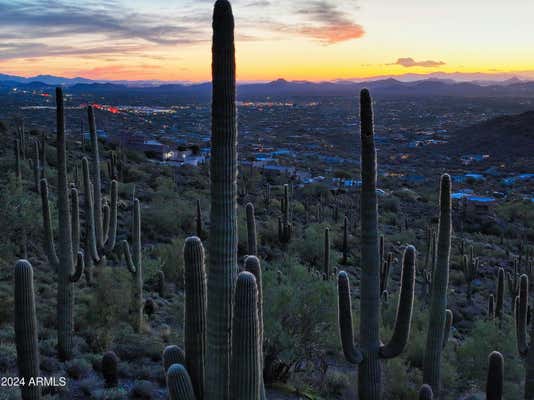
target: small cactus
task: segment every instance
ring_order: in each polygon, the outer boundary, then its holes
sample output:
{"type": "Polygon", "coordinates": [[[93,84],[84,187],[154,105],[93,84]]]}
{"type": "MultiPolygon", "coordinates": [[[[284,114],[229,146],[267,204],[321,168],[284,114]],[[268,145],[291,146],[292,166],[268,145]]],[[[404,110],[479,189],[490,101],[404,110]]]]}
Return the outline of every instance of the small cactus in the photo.
{"type": "Polygon", "coordinates": [[[183,365],[179,364],[174,364],[168,369],[166,377],[167,386],[169,393],[169,400],[196,400],[191,381],[190,377],[186,369],[183,365]]]}
{"type": "Polygon", "coordinates": [[[464,255],[462,261],[462,269],[465,281],[467,285],[467,289],[466,293],[468,301],[471,301],[472,293],[472,283],[476,278],[478,273],[479,263],[479,259],[473,256],[473,247],[471,247],[470,256],[464,255]]]}
{"type": "Polygon", "coordinates": [[[425,384],[421,386],[419,393],[419,400],[433,400],[433,394],[432,389],[429,385],[425,384]]]}
{"type": "Polygon", "coordinates": [[[488,311],[487,316],[488,320],[493,320],[495,317],[495,311],[494,298],[493,294],[490,294],[488,301],[488,311]]]}
{"type": "MultiPolygon", "coordinates": [[[[25,260],[19,260],[15,267],[15,282],[14,305],[15,335],[17,354],[17,364],[20,378],[24,378],[28,383],[31,378],[40,377],[37,323],[33,282],[33,269],[30,263],[25,260]]],[[[37,400],[41,398],[40,386],[21,385],[22,400],[37,400]]]]}
{"type": "Polygon", "coordinates": [[[486,383],[486,400],[502,400],[503,394],[504,366],[504,359],[501,353],[494,351],[489,355],[487,380],[486,383]]]}
{"type": "Polygon", "coordinates": [[[103,355],[102,360],[102,372],[104,379],[106,387],[116,387],[118,383],[118,366],[119,360],[116,354],[112,351],[108,351],[103,355]]]}
{"type": "Polygon", "coordinates": [[[172,345],[165,347],[162,355],[163,367],[166,374],[168,370],[173,364],[185,364],[185,353],[179,346],[172,345]]]}

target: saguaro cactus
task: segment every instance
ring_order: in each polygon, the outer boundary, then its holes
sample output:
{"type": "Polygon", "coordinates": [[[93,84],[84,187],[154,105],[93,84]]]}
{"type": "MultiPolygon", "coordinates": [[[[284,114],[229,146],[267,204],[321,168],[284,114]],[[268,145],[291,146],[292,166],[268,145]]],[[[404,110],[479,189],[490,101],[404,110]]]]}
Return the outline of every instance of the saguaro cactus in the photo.
{"type": "Polygon", "coordinates": [[[102,360],[102,373],[107,387],[113,387],[117,386],[118,382],[118,366],[119,360],[116,354],[112,351],[108,351],[103,355],[102,360]]]}
{"type": "Polygon", "coordinates": [[[426,347],[423,368],[423,382],[431,386],[435,396],[438,400],[440,396],[441,372],[441,357],[445,334],[447,315],[447,292],[449,276],[449,266],[451,242],[452,221],[451,208],[451,176],[444,174],[441,179],[440,196],[440,212],[438,232],[437,255],[437,261],[433,271],[430,309],[428,326],[426,347]]]}
{"type": "MultiPolygon", "coordinates": [[[[40,376],[37,324],[34,293],[33,282],[33,269],[30,263],[25,260],[19,260],[15,267],[15,291],[14,296],[15,304],[14,306],[15,334],[17,354],[17,364],[20,378],[24,378],[27,384],[31,378],[35,378],[40,376]]],[[[41,398],[40,386],[35,386],[25,385],[21,386],[22,400],[37,400],[41,398]]]]}
{"type": "Polygon", "coordinates": [[[185,364],[190,375],[191,379],[197,398],[202,399],[203,395],[205,380],[205,374],[204,367],[206,356],[206,324],[207,302],[206,277],[204,259],[204,249],[201,240],[197,237],[190,237],[185,241],[184,252],[184,260],[185,268],[184,272],[185,282],[185,318],[184,327],[185,349],[186,358],[185,364]]]}
{"type": "Polygon", "coordinates": [[[46,179],[41,179],[41,194],[45,244],[45,249],[49,263],[58,274],[57,307],[58,351],[60,359],[68,359],[72,356],[73,312],[74,298],[73,283],[78,281],[83,273],[84,267],[84,261],[83,252],[79,251],[79,227],[78,204],[78,193],[75,188],[71,188],[72,214],[69,204],[69,197],[67,179],[67,166],[63,93],[61,88],[56,88],[57,138],[57,204],[59,223],[59,256],[56,250],[52,228],[49,204],[48,185],[46,179]]]}
{"type": "Polygon", "coordinates": [[[486,400],[502,400],[503,392],[504,368],[504,359],[501,353],[494,351],[489,355],[487,380],[486,385],[486,400]]]}
{"type": "Polygon", "coordinates": [[[170,400],[196,400],[192,385],[191,380],[188,373],[186,369],[183,365],[179,364],[173,364],[169,369],[166,377],[170,400]]]}
{"type": "Polygon", "coordinates": [[[170,345],[172,346],[167,346],[164,350],[162,354],[163,367],[166,374],[168,370],[173,364],[185,364],[185,353],[180,347],[175,345],[170,345]]]}
{"type": "Polygon", "coordinates": [[[502,315],[503,306],[504,298],[504,277],[505,273],[503,268],[499,268],[498,272],[497,281],[496,301],[495,308],[495,316],[501,319],[502,315]]]}
{"type": "MultiPolygon", "coordinates": [[[[404,350],[409,336],[412,312],[415,281],[415,250],[414,246],[408,246],[405,250],[401,275],[401,291],[399,299],[393,335],[389,343],[385,345],[380,344],[380,340],[377,338],[378,345],[375,354],[371,353],[372,347],[364,347],[363,342],[358,349],[354,344],[350,289],[348,275],[345,271],[340,272],[338,276],[339,310],[339,322],[342,345],[345,356],[349,362],[363,366],[367,358],[373,357],[376,362],[375,375],[368,374],[364,376],[360,371],[359,388],[360,399],[380,399],[382,390],[380,379],[380,358],[387,359],[396,357],[404,350]],[[373,379],[364,382],[362,378],[362,374],[364,379],[373,379]]],[[[363,322],[360,326],[360,332],[365,324],[363,322]]]]}
{"type": "Polygon", "coordinates": [[[342,259],[341,264],[346,265],[348,261],[348,229],[349,223],[348,218],[346,215],[344,219],[343,231],[343,235],[342,254],[342,259]]]}
{"type": "MultiPolygon", "coordinates": [[[[99,148],[94,111],[90,105],[87,110],[88,114],[92,153],[91,164],[85,156],[82,160],[82,167],[85,201],[86,225],[86,252],[88,253],[86,259],[86,267],[91,270],[93,263],[99,264],[114,251],[116,243],[117,223],[118,185],[117,180],[111,180],[110,193],[111,204],[103,204],[101,190],[102,190],[99,148]]],[[[85,275],[90,279],[91,273],[85,275]]]]}
{"type": "Polygon", "coordinates": [[[15,140],[14,143],[15,166],[15,175],[18,181],[20,182],[22,178],[21,159],[21,153],[20,144],[19,140],[15,140]]]}
{"type": "Polygon", "coordinates": [[[247,229],[247,235],[248,255],[257,255],[257,237],[256,226],[254,205],[251,203],[247,203],[246,207],[247,229]]]}
{"type": "MultiPolygon", "coordinates": [[[[530,400],[534,399],[534,352],[532,349],[532,343],[528,343],[528,336],[527,332],[528,318],[529,286],[529,280],[527,275],[523,274],[520,279],[520,288],[518,302],[516,312],[516,327],[518,352],[525,360],[525,367],[526,371],[525,382],[525,391],[524,400],[530,400]]],[[[534,338],[534,324],[531,323],[530,339],[534,338]]]]}
{"type": "Polygon", "coordinates": [[[198,238],[202,238],[204,233],[203,232],[202,213],[200,201],[201,200],[197,199],[196,204],[196,234],[198,238]]]}
{"type": "Polygon", "coordinates": [[[128,270],[132,273],[135,285],[133,298],[135,318],[134,321],[136,331],[141,332],[143,325],[143,307],[144,307],[143,292],[142,256],[141,239],[141,219],[140,204],[138,199],[135,199],[134,204],[134,210],[132,231],[133,249],[133,253],[131,252],[129,244],[126,240],[122,240],[122,246],[128,270]]]}
{"type": "Polygon", "coordinates": [[[279,221],[279,239],[281,243],[286,244],[290,242],[292,235],[292,225],[290,221],[289,214],[290,205],[289,204],[289,192],[287,183],[284,186],[284,195],[281,201],[281,205],[282,217],[279,221]]]}
{"type": "Polygon", "coordinates": [[[235,293],[235,304],[233,320],[233,333],[231,373],[231,399],[236,400],[260,400],[261,392],[261,357],[260,334],[257,299],[258,299],[258,294],[255,276],[248,272],[243,272],[238,275],[235,293]]]}
{"type": "Polygon", "coordinates": [[[466,293],[468,301],[471,301],[472,291],[472,283],[476,278],[478,273],[479,263],[479,259],[473,255],[473,249],[471,246],[471,251],[469,256],[465,255],[463,256],[462,265],[462,269],[467,286],[467,290],[466,293]]]}
{"type": "Polygon", "coordinates": [[[227,400],[229,395],[229,386],[231,351],[233,293],[238,271],[237,264],[237,134],[235,92],[236,79],[235,72],[234,21],[230,3],[226,0],[217,0],[214,7],[213,21],[212,70],[212,155],[210,164],[211,192],[210,242],[209,253],[207,342],[208,346],[206,372],[205,399],[210,400],[227,400]]]}
{"type": "Polygon", "coordinates": [[[355,347],[353,339],[351,302],[348,275],[343,270],[338,276],[339,308],[339,320],[341,339],[345,356],[348,361],[359,365],[358,371],[359,375],[359,397],[363,400],[380,400],[382,391],[380,358],[393,358],[402,352],[407,342],[411,321],[415,275],[415,250],[413,246],[408,246],[405,251],[402,270],[401,289],[393,337],[387,345],[381,345],[379,336],[380,314],[380,262],[378,228],[378,213],[376,189],[377,170],[374,137],[372,101],[369,93],[365,88],[361,93],[360,101],[361,125],[361,161],[362,179],[361,202],[361,241],[362,267],[360,297],[360,319],[366,323],[360,323],[359,348],[355,347]]]}
{"type": "Polygon", "coordinates": [[[323,279],[327,281],[330,277],[330,272],[331,274],[330,267],[330,230],[327,226],[324,231],[324,240],[323,263],[323,279]]]}
{"type": "Polygon", "coordinates": [[[430,386],[426,384],[425,384],[421,386],[419,393],[419,400],[433,400],[433,394],[432,390],[430,386]]]}

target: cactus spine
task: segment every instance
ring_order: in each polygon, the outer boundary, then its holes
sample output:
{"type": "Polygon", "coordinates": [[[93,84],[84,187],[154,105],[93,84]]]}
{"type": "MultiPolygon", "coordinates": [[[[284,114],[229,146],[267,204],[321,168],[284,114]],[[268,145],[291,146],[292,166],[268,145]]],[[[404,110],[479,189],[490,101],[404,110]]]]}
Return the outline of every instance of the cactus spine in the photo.
{"type": "Polygon", "coordinates": [[[231,352],[232,307],[234,287],[237,275],[237,134],[235,94],[236,77],[235,70],[234,22],[231,5],[227,0],[217,0],[214,7],[213,20],[212,73],[212,156],[210,164],[211,192],[210,242],[209,253],[207,343],[206,383],[204,396],[208,400],[226,400],[229,396],[229,387],[231,352]]]}
{"type": "MultiPolygon", "coordinates": [[[[17,354],[17,364],[20,377],[25,379],[27,384],[31,378],[39,377],[40,373],[39,366],[39,356],[37,326],[34,291],[33,284],[33,269],[30,263],[25,260],[19,260],[15,266],[15,291],[14,296],[15,302],[14,306],[15,316],[15,334],[17,354]]],[[[40,386],[22,385],[21,390],[23,400],[36,400],[41,399],[40,386]]]]}
{"type": "Polygon", "coordinates": [[[247,235],[248,255],[257,255],[257,237],[256,226],[254,205],[251,203],[247,203],[246,207],[247,229],[247,235]]]}
{"type": "Polygon", "coordinates": [[[133,254],[130,249],[130,246],[126,240],[122,240],[122,245],[127,267],[133,276],[135,285],[134,290],[134,312],[135,314],[134,325],[137,332],[141,332],[143,325],[143,309],[144,305],[143,294],[142,254],[141,243],[141,219],[140,204],[138,199],[135,199],[134,204],[134,210],[132,231],[133,249],[133,254]]]}
{"type": "Polygon", "coordinates": [[[185,320],[184,327],[185,349],[185,364],[190,375],[197,399],[202,399],[205,381],[205,374],[204,367],[206,356],[206,323],[207,301],[206,278],[204,256],[204,249],[201,240],[197,237],[191,237],[186,240],[184,247],[184,260],[185,268],[184,272],[185,282],[185,320]]]}
{"type": "Polygon", "coordinates": [[[196,400],[191,381],[190,377],[187,371],[183,365],[179,364],[173,364],[169,369],[166,376],[168,390],[169,392],[169,400],[196,400]]]}
{"type": "Polygon", "coordinates": [[[364,400],[379,400],[382,395],[380,358],[394,358],[404,350],[409,333],[413,304],[415,273],[415,250],[413,246],[407,246],[403,261],[401,290],[392,340],[386,345],[381,345],[379,335],[380,313],[380,263],[378,229],[378,212],[376,190],[377,167],[374,140],[372,102],[368,90],[361,90],[361,166],[362,174],[361,209],[362,263],[360,302],[360,310],[361,320],[359,349],[354,343],[350,290],[348,275],[344,270],[338,274],[338,294],[340,335],[346,360],[358,365],[359,399],[364,400]]]}
{"type": "Polygon", "coordinates": [[[261,392],[261,356],[260,331],[258,313],[258,293],[255,276],[248,272],[243,272],[238,275],[235,293],[235,302],[233,319],[232,336],[233,341],[232,345],[231,382],[231,399],[236,400],[260,400],[261,392]]]}
{"type": "MultiPolygon", "coordinates": [[[[74,293],[72,284],[80,279],[84,269],[84,262],[83,253],[72,243],[79,244],[79,237],[74,237],[75,234],[79,234],[79,228],[76,224],[80,221],[76,214],[78,207],[76,206],[72,218],[69,203],[69,195],[67,185],[67,167],[63,94],[62,89],[56,88],[57,122],[57,203],[59,222],[59,255],[57,254],[54,242],[52,229],[48,195],[48,185],[46,179],[41,179],[41,194],[45,242],[45,249],[50,265],[58,273],[57,307],[58,351],[60,359],[70,359],[72,354],[73,316],[74,293]],[[77,253],[76,262],[74,260],[77,253]]],[[[70,192],[76,205],[77,196],[77,190],[73,188],[70,192]]]]}
{"type": "Polygon", "coordinates": [[[444,174],[441,179],[440,196],[440,212],[438,232],[437,249],[436,255],[437,259],[432,278],[431,300],[427,336],[427,340],[423,368],[423,382],[429,384],[432,388],[435,397],[439,399],[440,395],[441,373],[441,356],[443,348],[447,315],[447,292],[449,276],[449,266],[451,242],[452,221],[451,210],[451,176],[444,174]]]}
{"type": "Polygon", "coordinates": [[[504,368],[504,359],[501,353],[494,351],[489,355],[488,370],[486,386],[486,400],[502,400],[503,392],[504,368]]]}

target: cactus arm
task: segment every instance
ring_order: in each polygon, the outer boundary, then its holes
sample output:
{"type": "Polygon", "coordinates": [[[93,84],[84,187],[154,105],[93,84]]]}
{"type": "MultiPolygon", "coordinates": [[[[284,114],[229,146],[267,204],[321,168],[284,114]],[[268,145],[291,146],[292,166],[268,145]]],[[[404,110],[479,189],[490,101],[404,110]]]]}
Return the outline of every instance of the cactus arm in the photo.
{"type": "Polygon", "coordinates": [[[71,209],[72,213],[71,217],[72,235],[72,239],[73,255],[75,255],[79,252],[80,244],[80,226],[79,203],[79,199],[78,190],[75,188],[71,188],[70,192],[71,194],[70,198],[71,202],[71,209]]]}
{"type": "Polygon", "coordinates": [[[115,179],[111,183],[111,190],[110,195],[111,199],[110,210],[110,221],[108,225],[108,233],[106,242],[105,247],[105,253],[109,254],[114,249],[116,244],[117,224],[118,195],[118,183],[115,179]]]}
{"type": "Polygon", "coordinates": [[[74,271],[71,273],[70,278],[70,282],[74,283],[79,281],[84,272],[85,268],[85,260],[83,251],[79,251],[77,254],[77,258],[74,271]]]}
{"type": "Polygon", "coordinates": [[[49,204],[48,185],[46,179],[42,179],[40,182],[41,188],[42,216],[43,214],[43,225],[44,231],[45,249],[49,262],[55,270],[59,264],[59,258],[58,258],[55,246],[51,220],[51,214],[49,204]]]}
{"type": "Polygon", "coordinates": [[[338,314],[340,334],[344,354],[347,361],[353,364],[357,364],[361,363],[363,359],[363,355],[360,349],[355,346],[353,331],[352,308],[350,290],[350,285],[348,275],[345,271],[341,271],[338,275],[338,314]]]}
{"type": "Polygon", "coordinates": [[[262,362],[260,358],[261,352],[257,302],[258,296],[257,284],[254,275],[248,272],[241,272],[238,277],[235,292],[235,300],[232,330],[232,349],[230,397],[233,400],[261,400],[261,368],[262,362]]]}
{"type": "Polygon", "coordinates": [[[520,279],[520,285],[519,296],[516,300],[516,310],[515,314],[516,322],[516,331],[518,351],[520,356],[524,357],[529,354],[529,346],[527,336],[527,320],[529,289],[529,281],[527,275],[523,274],[520,279]]]}
{"type": "Polygon", "coordinates": [[[504,368],[504,359],[501,353],[494,351],[489,355],[488,370],[486,385],[486,400],[502,400],[503,394],[504,368]]]}
{"type": "Polygon", "coordinates": [[[185,313],[184,324],[185,360],[185,364],[190,374],[194,390],[198,398],[203,399],[205,380],[205,373],[204,368],[206,356],[206,326],[207,296],[204,248],[201,241],[198,237],[191,237],[186,239],[183,252],[184,258],[185,313]]]}
{"type": "Polygon", "coordinates": [[[134,262],[133,259],[129,244],[126,240],[122,240],[122,248],[127,268],[133,274],[137,273],[136,272],[136,267],[134,262]]]}
{"type": "Polygon", "coordinates": [[[381,357],[386,359],[395,357],[402,353],[407,344],[410,332],[414,296],[415,280],[415,248],[409,245],[405,250],[403,260],[403,265],[401,273],[401,284],[400,295],[398,304],[393,336],[388,344],[381,347],[380,352],[381,357]]]}
{"type": "Polygon", "coordinates": [[[450,336],[451,331],[453,322],[453,314],[451,310],[447,309],[446,312],[446,319],[444,327],[443,342],[443,346],[442,348],[444,349],[448,342],[448,340],[450,336]]]}
{"type": "Polygon", "coordinates": [[[102,208],[103,228],[103,242],[104,244],[107,240],[109,232],[110,222],[110,209],[109,204],[105,203],[102,208]]]}
{"type": "Polygon", "coordinates": [[[196,400],[191,381],[190,377],[187,371],[183,365],[179,364],[174,364],[168,369],[166,377],[167,386],[169,393],[169,400],[196,400]]]}

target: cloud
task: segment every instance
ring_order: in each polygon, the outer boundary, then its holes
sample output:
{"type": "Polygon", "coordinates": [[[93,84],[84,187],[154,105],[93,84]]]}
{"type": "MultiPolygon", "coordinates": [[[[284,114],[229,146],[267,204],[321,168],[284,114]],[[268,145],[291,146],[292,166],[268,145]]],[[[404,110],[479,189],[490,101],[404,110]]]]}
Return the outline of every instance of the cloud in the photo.
{"type": "Polygon", "coordinates": [[[446,63],[442,61],[427,60],[425,61],[416,61],[412,58],[411,57],[407,57],[405,58],[399,58],[395,63],[387,64],[390,65],[398,65],[409,68],[410,67],[422,67],[429,68],[441,66],[445,65],[446,63]]]}

